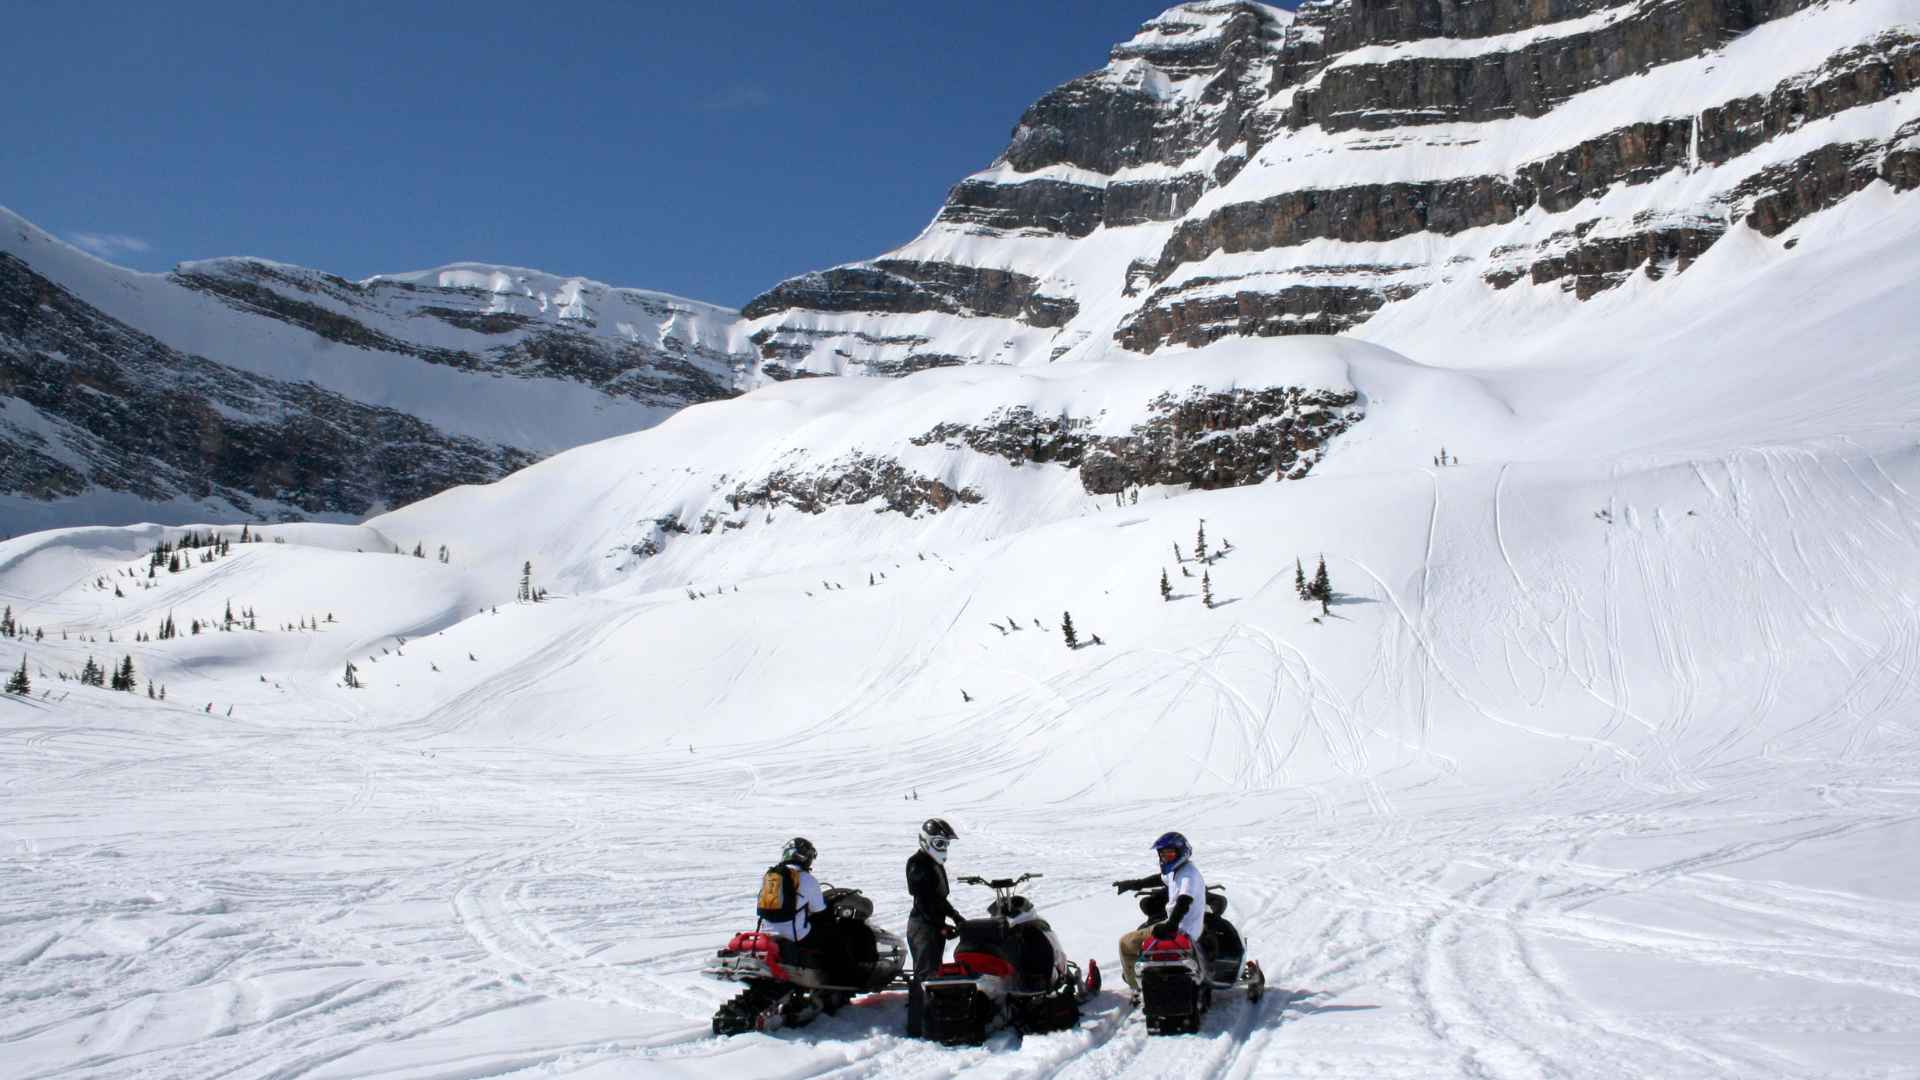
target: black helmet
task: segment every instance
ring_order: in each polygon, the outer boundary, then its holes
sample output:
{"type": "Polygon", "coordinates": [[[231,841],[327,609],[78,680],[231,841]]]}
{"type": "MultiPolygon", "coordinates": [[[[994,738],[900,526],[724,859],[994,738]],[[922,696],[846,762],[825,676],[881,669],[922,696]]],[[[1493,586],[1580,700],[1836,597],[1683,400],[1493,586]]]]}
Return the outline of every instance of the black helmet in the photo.
{"type": "Polygon", "coordinates": [[[786,843],[782,853],[782,861],[795,865],[804,870],[810,870],[817,854],[814,845],[804,837],[796,837],[786,843]]]}

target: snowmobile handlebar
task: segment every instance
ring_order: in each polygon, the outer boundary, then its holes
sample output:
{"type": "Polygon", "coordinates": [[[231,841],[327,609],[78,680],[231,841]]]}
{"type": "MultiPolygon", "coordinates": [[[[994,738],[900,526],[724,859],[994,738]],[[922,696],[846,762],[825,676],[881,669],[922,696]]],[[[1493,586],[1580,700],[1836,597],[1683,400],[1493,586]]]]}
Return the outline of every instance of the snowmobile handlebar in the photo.
{"type": "Polygon", "coordinates": [[[1009,890],[1030,880],[1045,876],[1041,873],[1027,872],[1016,878],[987,879],[974,875],[963,876],[958,879],[960,883],[988,887],[997,890],[1009,890]]]}

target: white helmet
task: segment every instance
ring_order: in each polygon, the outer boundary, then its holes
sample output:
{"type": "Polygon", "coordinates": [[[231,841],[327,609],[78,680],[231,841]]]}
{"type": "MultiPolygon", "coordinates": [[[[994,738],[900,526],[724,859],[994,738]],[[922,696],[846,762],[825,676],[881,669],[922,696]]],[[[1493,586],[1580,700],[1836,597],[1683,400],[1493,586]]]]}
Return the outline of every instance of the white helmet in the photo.
{"type": "Polygon", "coordinates": [[[920,848],[929,854],[937,861],[944,863],[949,845],[952,841],[957,839],[957,834],[944,819],[931,818],[923,823],[919,833],[920,848]]]}

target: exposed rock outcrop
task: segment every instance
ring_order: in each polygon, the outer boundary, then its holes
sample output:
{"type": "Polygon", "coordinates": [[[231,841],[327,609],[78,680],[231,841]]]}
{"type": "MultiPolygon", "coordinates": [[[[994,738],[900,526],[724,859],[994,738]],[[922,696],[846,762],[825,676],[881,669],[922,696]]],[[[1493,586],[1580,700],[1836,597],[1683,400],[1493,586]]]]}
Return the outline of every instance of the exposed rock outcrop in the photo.
{"type": "Polygon", "coordinates": [[[756,481],[741,484],[727,496],[732,508],[790,508],[814,515],[830,507],[858,505],[879,501],[876,512],[891,512],[912,516],[923,511],[936,512],[984,501],[982,494],[968,487],[955,488],[940,480],[916,473],[892,459],[870,454],[851,454],[834,462],[774,470],[756,481]]]}
{"type": "Polygon", "coordinates": [[[916,445],[942,444],[1002,458],[1014,464],[1052,464],[1079,470],[1082,486],[1092,494],[1111,494],[1150,485],[1185,485],[1202,489],[1242,486],[1270,479],[1293,479],[1306,475],[1331,439],[1363,417],[1354,392],[1286,387],[1213,392],[1197,387],[1183,395],[1164,394],[1150,403],[1151,417],[1124,435],[1095,435],[1093,418],[1041,416],[1024,406],[1007,409],[978,424],[944,423],[913,439],[916,445]]]}

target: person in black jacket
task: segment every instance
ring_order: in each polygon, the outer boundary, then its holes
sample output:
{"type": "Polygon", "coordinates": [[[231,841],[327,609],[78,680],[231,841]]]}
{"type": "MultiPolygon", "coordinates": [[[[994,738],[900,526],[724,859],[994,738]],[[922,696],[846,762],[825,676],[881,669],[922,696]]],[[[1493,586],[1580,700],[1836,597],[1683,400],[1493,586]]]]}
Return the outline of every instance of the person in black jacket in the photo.
{"type": "Polygon", "coordinates": [[[943,962],[946,938],[957,934],[963,917],[949,900],[949,885],[944,864],[948,848],[958,835],[944,819],[932,818],[924,823],[919,834],[919,850],[906,861],[906,880],[914,904],[906,928],[913,969],[909,985],[907,1033],[911,1037],[922,1036],[925,1002],[924,980],[935,972],[943,962]]]}

